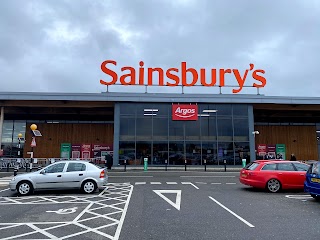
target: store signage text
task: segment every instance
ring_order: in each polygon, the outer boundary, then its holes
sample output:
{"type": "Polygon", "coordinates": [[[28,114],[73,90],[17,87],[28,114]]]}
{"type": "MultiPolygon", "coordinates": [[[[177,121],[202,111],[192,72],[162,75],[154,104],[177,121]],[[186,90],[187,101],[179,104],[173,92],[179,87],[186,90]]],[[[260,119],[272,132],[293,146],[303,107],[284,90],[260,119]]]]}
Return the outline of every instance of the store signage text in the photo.
{"type": "MultiPolygon", "coordinates": [[[[226,75],[231,74],[237,81],[238,85],[239,86],[232,90],[233,93],[239,93],[243,89],[249,73],[255,81],[252,85],[252,87],[261,88],[265,87],[267,81],[263,74],[265,74],[265,70],[259,69],[254,70],[254,64],[250,63],[248,68],[242,73],[237,69],[213,69],[207,70],[201,67],[200,72],[194,68],[188,67],[186,62],[181,62],[181,70],[174,68],[163,69],[159,67],[150,68],[144,68],[144,62],[140,61],[138,71],[133,67],[127,66],[121,67],[122,74],[119,80],[121,85],[145,85],[145,70],[147,73],[147,85],[154,86],[168,86],[172,87],[177,86],[184,86],[188,87],[198,85],[198,81],[200,78],[200,85],[208,87],[217,86],[226,87],[225,80],[226,75]],[[206,73],[210,72],[210,78],[206,80],[206,73]],[[156,82],[153,81],[156,74],[156,82]]],[[[112,78],[112,79],[108,81],[101,79],[100,82],[103,85],[115,85],[118,81],[118,74],[114,71],[107,67],[111,65],[117,66],[117,62],[113,60],[107,60],[101,63],[101,71],[112,78]]]]}
{"type": "Polygon", "coordinates": [[[198,105],[192,104],[193,105],[183,104],[173,104],[172,107],[172,120],[198,120],[198,105]]]}

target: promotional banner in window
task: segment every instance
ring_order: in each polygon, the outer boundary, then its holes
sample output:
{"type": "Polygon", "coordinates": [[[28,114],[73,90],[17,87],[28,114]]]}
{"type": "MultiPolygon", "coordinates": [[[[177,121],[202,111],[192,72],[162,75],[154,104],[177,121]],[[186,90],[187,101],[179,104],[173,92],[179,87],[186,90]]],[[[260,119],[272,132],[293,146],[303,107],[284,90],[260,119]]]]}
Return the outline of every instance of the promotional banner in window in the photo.
{"type": "Polygon", "coordinates": [[[276,149],[277,159],[281,159],[285,160],[286,158],[286,148],[285,144],[276,144],[276,149]]]}

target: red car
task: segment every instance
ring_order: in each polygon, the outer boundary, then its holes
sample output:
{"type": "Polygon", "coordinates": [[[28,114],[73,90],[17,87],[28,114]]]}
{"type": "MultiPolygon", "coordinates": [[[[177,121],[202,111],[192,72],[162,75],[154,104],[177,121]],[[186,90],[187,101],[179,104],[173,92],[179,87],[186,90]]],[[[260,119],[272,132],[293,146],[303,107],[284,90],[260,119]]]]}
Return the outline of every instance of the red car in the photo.
{"type": "Polygon", "coordinates": [[[309,165],[299,162],[295,161],[273,160],[258,160],[250,163],[240,171],[240,175],[239,179],[242,184],[254,187],[255,188],[264,188],[271,192],[277,192],[283,189],[303,189],[307,170],[309,169],[309,165]]]}

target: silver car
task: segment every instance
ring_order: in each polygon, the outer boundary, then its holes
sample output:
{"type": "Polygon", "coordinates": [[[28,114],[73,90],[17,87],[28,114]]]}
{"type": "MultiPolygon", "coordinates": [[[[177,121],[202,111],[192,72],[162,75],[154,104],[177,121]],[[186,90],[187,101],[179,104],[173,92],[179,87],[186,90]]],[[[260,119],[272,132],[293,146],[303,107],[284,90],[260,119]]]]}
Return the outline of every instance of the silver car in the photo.
{"type": "Polygon", "coordinates": [[[108,181],[107,170],[84,160],[72,160],[68,161],[61,161],[53,163],[38,171],[23,174],[19,174],[12,179],[9,184],[11,191],[18,191],[19,195],[27,195],[33,193],[34,190],[68,189],[79,189],[88,194],[104,188],[108,181]]]}

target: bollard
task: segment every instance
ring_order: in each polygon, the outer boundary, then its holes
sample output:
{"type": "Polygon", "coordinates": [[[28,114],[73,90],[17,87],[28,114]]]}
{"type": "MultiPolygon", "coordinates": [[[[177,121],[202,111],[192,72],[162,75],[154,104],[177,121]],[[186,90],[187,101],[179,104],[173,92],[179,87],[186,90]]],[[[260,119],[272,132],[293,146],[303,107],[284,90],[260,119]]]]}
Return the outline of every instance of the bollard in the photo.
{"type": "Polygon", "coordinates": [[[15,167],[14,170],[14,176],[16,176],[18,171],[17,167],[15,167]]]}
{"type": "Polygon", "coordinates": [[[167,171],[168,161],[166,158],[165,163],[165,171],[167,171]]]}
{"type": "Polygon", "coordinates": [[[125,158],[124,163],[124,170],[126,173],[126,167],[127,163],[125,158]]]}
{"type": "Polygon", "coordinates": [[[39,165],[38,167],[38,171],[40,171],[42,168],[43,167],[39,165]]]}
{"type": "Polygon", "coordinates": [[[187,169],[187,160],[185,160],[185,172],[187,169]]]}
{"type": "Polygon", "coordinates": [[[9,172],[9,161],[7,164],[7,172],[9,172]]]}
{"type": "Polygon", "coordinates": [[[205,172],[206,170],[206,159],[204,159],[204,160],[205,172]]]}
{"type": "Polygon", "coordinates": [[[226,160],[224,160],[224,170],[226,173],[226,160]]]}
{"type": "Polygon", "coordinates": [[[25,169],[27,173],[28,170],[28,162],[26,162],[26,168],[25,169]]]}
{"type": "Polygon", "coordinates": [[[147,171],[148,167],[148,158],[144,158],[144,171],[147,171]]]}

